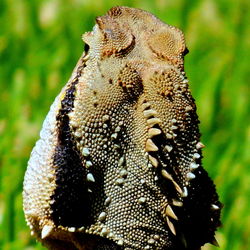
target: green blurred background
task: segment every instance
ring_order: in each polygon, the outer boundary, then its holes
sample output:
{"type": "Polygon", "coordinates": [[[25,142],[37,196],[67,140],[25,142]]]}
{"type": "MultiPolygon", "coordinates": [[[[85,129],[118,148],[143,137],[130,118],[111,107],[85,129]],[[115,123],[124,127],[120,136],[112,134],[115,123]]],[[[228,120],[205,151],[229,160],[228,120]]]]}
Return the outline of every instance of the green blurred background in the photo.
{"type": "MultiPolygon", "coordinates": [[[[112,1],[66,0],[58,1],[0,0],[0,98],[1,102],[0,115],[0,249],[43,249],[43,247],[32,238],[26,225],[22,209],[22,182],[30,152],[36,141],[43,121],[55,97],[68,79],[83,49],[81,34],[92,29],[95,17],[103,14],[113,5],[123,5],[140,8],[151,12],[167,23],[181,28],[184,32],[190,53],[186,56],[185,67],[193,95],[195,97],[201,122],[202,140],[206,146],[204,150],[204,166],[216,183],[220,198],[224,205],[222,216],[223,227],[217,232],[217,239],[222,249],[250,249],[250,114],[249,100],[250,76],[250,1],[218,0],[195,0],[191,1],[179,0],[162,0],[112,1]]],[[[203,249],[217,249],[209,245],[203,249]]]]}

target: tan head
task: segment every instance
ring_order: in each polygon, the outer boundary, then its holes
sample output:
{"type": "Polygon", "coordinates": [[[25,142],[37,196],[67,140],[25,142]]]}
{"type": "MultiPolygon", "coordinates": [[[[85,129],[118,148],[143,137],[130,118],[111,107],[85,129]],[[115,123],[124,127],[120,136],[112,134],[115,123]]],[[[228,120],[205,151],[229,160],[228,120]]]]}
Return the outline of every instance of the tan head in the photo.
{"type": "Polygon", "coordinates": [[[187,51],[183,34],[180,30],[172,26],[165,24],[153,15],[145,11],[126,7],[114,7],[104,16],[98,17],[96,20],[96,24],[92,32],[88,32],[83,35],[83,39],[90,47],[90,51],[93,50],[93,55],[98,55],[102,58],[115,56],[131,58],[136,57],[143,60],[159,60],[178,67],[183,71],[183,57],[187,51]]]}

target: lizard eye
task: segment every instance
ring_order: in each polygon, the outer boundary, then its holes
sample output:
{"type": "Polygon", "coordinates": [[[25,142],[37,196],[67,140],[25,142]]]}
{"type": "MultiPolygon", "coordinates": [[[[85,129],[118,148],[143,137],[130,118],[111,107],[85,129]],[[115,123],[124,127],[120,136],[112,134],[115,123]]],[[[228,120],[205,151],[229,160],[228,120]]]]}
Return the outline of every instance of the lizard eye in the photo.
{"type": "Polygon", "coordinates": [[[186,47],[183,53],[184,56],[188,54],[189,52],[188,48],[186,47]]]}
{"type": "Polygon", "coordinates": [[[85,53],[87,54],[89,50],[89,48],[90,48],[88,44],[85,43],[84,48],[85,53]]]}

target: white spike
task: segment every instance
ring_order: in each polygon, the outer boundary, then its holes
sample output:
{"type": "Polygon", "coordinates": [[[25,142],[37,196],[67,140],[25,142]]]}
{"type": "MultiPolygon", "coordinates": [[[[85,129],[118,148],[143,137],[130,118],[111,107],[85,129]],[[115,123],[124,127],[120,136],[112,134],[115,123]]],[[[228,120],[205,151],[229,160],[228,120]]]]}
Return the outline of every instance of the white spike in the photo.
{"type": "Polygon", "coordinates": [[[109,231],[106,227],[104,227],[101,232],[101,235],[105,237],[106,236],[108,235],[109,231]]]}
{"type": "Polygon", "coordinates": [[[211,206],[213,210],[218,210],[219,208],[220,207],[214,204],[211,205],[211,206]]]}
{"type": "Polygon", "coordinates": [[[150,126],[155,126],[153,125],[160,124],[162,122],[159,118],[151,118],[147,120],[147,124],[150,126]]]}
{"type": "Polygon", "coordinates": [[[32,217],[36,216],[36,212],[35,214],[34,210],[27,210],[26,212],[25,210],[25,215],[28,216],[32,217]]]}
{"type": "Polygon", "coordinates": [[[116,185],[120,185],[124,184],[124,179],[122,178],[118,178],[115,182],[116,185]]]}
{"type": "Polygon", "coordinates": [[[144,110],[150,107],[150,103],[146,102],[147,103],[142,103],[142,106],[143,110],[144,110]]]}
{"type": "Polygon", "coordinates": [[[114,234],[111,232],[110,231],[107,237],[110,239],[113,239],[114,238],[114,234]]]}
{"type": "Polygon", "coordinates": [[[191,111],[193,109],[192,106],[187,106],[185,109],[186,112],[191,111]]]}
{"type": "Polygon", "coordinates": [[[190,169],[193,170],[198,168],[199,166],[200,165],[193,162],[190,164],[190,169]]]}
{"type": "Polygon", "coordinates": [[[188,174],[187,172],[187,179],[189,179],[190,180],[195,178],[196,177],[193,173],[189,172],[188,174]]]}
{"type": "Polygon", "coordinates": [[[167,223],[171,231],[174,235],[176,235],[176,231],[174,226],[172,222],[170,221],[168,217],[166,217],[167,223]]]}
{"type": "Polygon", "coordinates": [[[158,161],[157,159],[150,155],[149,154],[149,159],[152,164],[154,167],[158,167],[159,162],[158,161]]]}
{"type": "Polygon", "coordinates": [[[83,157],[84,156],[86,157],[89,156],[90,153],[88,148],[84,147],[82,150],[83,157]]]}
{"type": "Polygon", "coordinates": [[[187,197],[188,196],[188,192],[187,187],[185,187],[183,188],[182,197],[187,197]]]}
{"type": "Polygon", "coordinates": [[[118,134],[117,133],[113,133],[111,136],[111,139],[117,139],[118,134]]]}
{"type": "Polygon", "coordinates": [[[69,227],[68,230],[70,232],[75,232],[76,230],[76,228],[74,227],[69,227]]]}
{"type": "Polygon", "coordinates": [[[172,202],[173,205],[176,206],[180,207],[183,206],[183,202],[173,199],[172,202]]]}
{"type": "Polygon", "coordinates": [[[101,212],[98,218],[99,221],[104,221],[106,218],[106,213],[105,212],[101,212]]]}
{"type": "Polygon", "coordinates": [[[152,151],[158,151],[159,149],[158,148],[151,139],[147,139],[145,148],[147,152],[152,151]]]}
{"type": "Polygon", "coordinates": [[[119,174],[121,175],[119,176],[126,177],[128,175],[128,171],[126,169],[122,169],[119,174]]]}
{"type": "Polygon", "coordinates": [[[168,179],[172,181],[178,193],[179,192],[181,194],[183,194],[183,192],[179,185],[174,181],[172,177],[167,171],[163,169],[161,172],[164,178],[168,179]]]}
{"type": "Polygon", "coordinates": [[[171,130],[175,130],[179,128],[178,127],[174,125],[173,124],[170,128],[171,130]]]}
{"type": "Polygon", "coordinates": [[[92,166],[93,166],[93,165],[91,161],[86,161],[86,167],[89,168],[92,166]]]}
{"type": "Polygon", "coordinates": [[[197,150],[198,149],[201,149],[205,147],[205,146],[202,142],[198,142],[196,145],[197,150]]]}
{"type": "Polygon", "coordinates": [[[161,130],[157,128],[150,128],[148,131],[149,138],[151,138],[157,135],[161,134],[161,130]]]}
{"type": "Polygon", "coordinates": [[[85,227],[83,226],[79,228],[78,227],[77,231],[82,232],[85,230],[85,227]]]}
{"type": "Polygon", "coordinates": [[[104,115],[102,118],[103,122],[107,122],[110,118],[109,115],[104,115]]]}
{"type": "Polygon", "coordinates": [[[144,197],[140,197],[138,201],[139,204],[144,204],[146,202],[146,198],[144,197]]]}
{"type": "Polygon", "coordinates": [[[150,117],[158,115],[157,114],[157,112],[155,110],[151,109],[147,110],[145,110],[143,111],[144,117],[149,118],[150,117]]]}
{"type": "Polygon", "coordinates": [[[165,148],[168,152],[171,152],[173,148],[172,146],[168,145],[166,145],[165,148]]]}
{"type": "Polygon", "coordinates": [[[91,182],[95,182],[94,175],[93,177],[92,173],[88,173],[87,176],[87,181],[91,182]]]}
{"type": "Polygon", "coordinates": [[[123,246],[124,243],[122,239],[119,239],[117,243],[117,245],[122,246],[123,246]]]}
{"type": "Polygon", "coordinates": [[[105,206],[108,206],[111,202],[111,198],[109,197],[107,197],[104,203],[105,206]]]}
{"type": "Polygon", "coordinates": [[[178,220],[177,216],[175,214],[170,205],[166,205],[168,206],[165,208],[165,214],[170,217],[176,220],[178,220]]]}
{"type": "Polygon", "coordinates": [[[120,145],[118,144],[114,144],[114,149],[116,149],[116,150],[120,149],[120,145]]]}
{"type": "Polygon", "coordinates": [[[120,132],[121,128],[122,127],[118,126],[115,128],[115,132],[117,133],[120,132]]]}
{"type": "Polygon", "coordinates": [[[122,166],[125,160],[123,155],[119,160],[118,162],[118,166],[122,166]]]}
{"type": "Polygon", "coordinates": [[[156,239],[158,241],[160,238],[161,237],[157,234],[156,233],[153,237],[155,241],[156,239]]]}
{"type": "Polygon", "coordinates": [[[141,179],[140,182],[143,186],[146,182],[145,179],[141,179]]]}
{"type": "Polygon", "coordinates": [[[171,175],[165,170],[163,169],[161,172],[164,178],[165,176],[165,178],[170,180],[173,181],[173,179],[171,175]]]}
{"type": "Polygon", "coordinates": [[[42,230],[41,235],[41,239],[43,239],[49,236],[51,233],[53,229],[53,226],[49,225],[45,225],[42,230]]]}
{"type": "Polygon", "coordinates": [[[155,240],[153,239],[149,239],[148,242],[148,244],[153,245],[155,242],[155,240]]]}
{"type": "Polygon", "coordinates": [[[200,158],[200,154],[196,153],[194,153],[193,158],[195,159],[199,159],[200,158]]]}
{"type": "Polygon", "coordinates": [[[167,140],[168,139],[172,139],[173,138],[172,134],[168,133],[166,133],[167,140]]]}

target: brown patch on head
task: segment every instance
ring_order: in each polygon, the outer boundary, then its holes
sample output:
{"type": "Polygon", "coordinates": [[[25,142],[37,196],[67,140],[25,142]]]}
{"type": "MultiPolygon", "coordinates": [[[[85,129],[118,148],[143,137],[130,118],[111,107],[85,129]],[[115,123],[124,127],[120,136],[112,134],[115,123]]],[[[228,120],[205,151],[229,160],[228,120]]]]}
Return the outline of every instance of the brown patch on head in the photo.
{"type": "Polygon", "coordinates": [[[118,6],[114,7],[113,7],[106,13],[109,15],[113,17],[120,17],[118,16],[122,15],[122,7],[118,6]]]}
{"type": "Polygon", "coordinates": [[[133,45],[134,41],[134,37],[125,24],[122,26],[108,15],[105,16],[96,18],[96,22],[103,36],[101,43],[102,43],[102,55],[105,56],[110,56],[113,54],[126,54],[129,50],[129,48],[133,45]]]}
{"type": "Polygon", "coordinates": [[[176,66],[181,66],[183,63],[183,54],[186,49],[184,36],[182,32],[176,28],[169,26],[170,27],[165,27],[159,30],[152,35],[149,39],[148,44],[151,50],[156,54],[158,58],[164,59],[168,61],[172,64],[176,66]]]}

